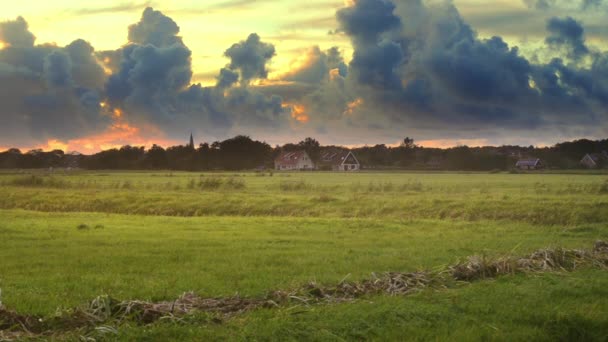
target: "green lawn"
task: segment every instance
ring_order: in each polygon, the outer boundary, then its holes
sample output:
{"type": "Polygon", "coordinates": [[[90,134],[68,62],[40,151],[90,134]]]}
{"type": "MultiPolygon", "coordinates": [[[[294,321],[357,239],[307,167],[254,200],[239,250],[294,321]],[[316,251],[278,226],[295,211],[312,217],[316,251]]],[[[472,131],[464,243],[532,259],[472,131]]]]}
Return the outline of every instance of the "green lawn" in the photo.
{"type": "MultiPolygon", "coordinates": [[[[7,307],[26,314],[52,315],[57,309],[81,306],[102,293],[119,299],[170,300],[189,290],[206,297],[241,295],[260,299],[270,290],[294,288],[313,280],[325,284],[334,284],[347,277],[354,280],[368,277],[372,273],[442,268],[470,255],[522,255],[542,247],[590,248],[595,240],[608,240],[608,184],[606,175],[561,174],[281,173],[274,174],[234,173],[90,172],[66,175],[35,176],[12,173],[0,173],[0,276],[1,302],[7,307]]],[[[259,310],[227,319],[221,324],[211,323],[205,315],[191,317],[182,323],[157,323],[150,326],[122,326],[116,339],[235,339],[280,340],[441,339],[602,340],[606,335],[608,273],[601,270],[582,270],[572,273],[512,276],[439,291],[430,290],[408,297],[377,297],[336,305],[259,310]]]]}

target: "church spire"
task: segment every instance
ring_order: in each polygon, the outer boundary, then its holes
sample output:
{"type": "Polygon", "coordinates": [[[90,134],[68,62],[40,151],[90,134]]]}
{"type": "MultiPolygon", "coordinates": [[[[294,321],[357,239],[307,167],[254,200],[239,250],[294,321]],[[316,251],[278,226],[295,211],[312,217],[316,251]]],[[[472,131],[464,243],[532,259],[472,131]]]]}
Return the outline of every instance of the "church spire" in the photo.
{"type": "Polygon", "coordinates": [[[195,149],[194,148],[194,143],[193,134],[191,133],[188,147],[195,149]]]}

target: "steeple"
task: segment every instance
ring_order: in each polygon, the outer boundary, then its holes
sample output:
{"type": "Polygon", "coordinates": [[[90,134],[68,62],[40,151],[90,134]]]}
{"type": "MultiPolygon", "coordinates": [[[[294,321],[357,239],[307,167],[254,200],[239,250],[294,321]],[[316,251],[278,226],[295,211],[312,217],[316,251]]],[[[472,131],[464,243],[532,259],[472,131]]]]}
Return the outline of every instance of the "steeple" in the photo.
{"type": "Polygon", "coordinates": [[[188,147],[193,148],[194,150],[194,145],[193,134],[191,133],[188,147]]]}

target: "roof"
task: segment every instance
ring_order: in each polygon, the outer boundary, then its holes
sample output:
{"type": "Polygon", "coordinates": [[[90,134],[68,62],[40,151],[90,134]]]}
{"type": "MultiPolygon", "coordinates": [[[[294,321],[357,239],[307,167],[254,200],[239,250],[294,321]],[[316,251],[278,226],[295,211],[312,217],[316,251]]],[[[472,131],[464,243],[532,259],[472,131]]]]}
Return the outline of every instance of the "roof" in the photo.
{"type": "Polygon", "coordinates": [[[298,150],[300,151],[283,152],[275,159],[275,163],[282,165],[290,165],[294,166],[298,164],[299,161],[305,157],[308,157],[307,153],[303,150],[298,150]]]}
{"type": "Polygon", "coordinates": [[[537,159],[523,159],[517,161],[516,166],[536,166],[540,163],[540,159],[536,158],[537,159]]]}
{"type": "Polygon", "coordinates": [[[351,151],[345,150],[334,150],[330,151],[322,152],[321,156],[320,161],[325,164],[336,165],[342,165],[346,158],[351,154],[356,162],[359,164],[358,160],[354,156],[351,151]]]}
{"type": "Polygon", "coordinates": [[[588,156],[596,163],[602,160],[608,160],[608,152],[605,151],[601,153],[590,153],[585,156],[585,157],[588,156]]]}

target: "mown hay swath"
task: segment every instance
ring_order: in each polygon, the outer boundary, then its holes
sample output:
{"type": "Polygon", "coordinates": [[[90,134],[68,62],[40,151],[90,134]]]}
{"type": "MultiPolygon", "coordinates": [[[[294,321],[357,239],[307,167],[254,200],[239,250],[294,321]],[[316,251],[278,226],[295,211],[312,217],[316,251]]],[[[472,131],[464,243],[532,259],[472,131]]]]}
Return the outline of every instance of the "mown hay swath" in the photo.
{"type": "Polygon", "coordinates": [[[598,241],[592,250],[554,248],[538,250],[525,257],[503,257],[495,259],[477,256],[472,256],[441,271],[425,271],[405,273],[391,272],[380,275],[373,274],[370,278],[359,281],[344,281],[332,286],[323,285],[312,282],[296,289],[271,291],[263,298],[245,298],[237,296],[225,298],[205,298],[189,292],[173,301],[150,302],[139,300],[119,301],[108,296],[100,296],[84,307],[67,310],[50,317],[43,317],[23,315],[0,306],[0,341],[15,339],[28,336],[45,336],[73,331],[89,330],[108,325],[119,325],[126,322],[133,322],[137,324],[149,324],[162,319],[174,319],[198,312],[205,312],[227,317],[264,307],[269,308],[290,305],[306,305],[352,301],[363,296],[376,295],[387,295],[402,296],[426,289],[436,289],[447,288],[456,281],[468,282],[510,274],[558,271],[571,271],[583,267],[592,267],[608,270],[608,242],[598,241]]]}

